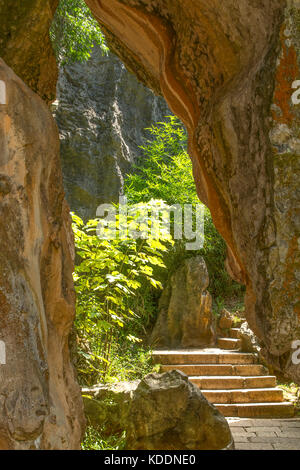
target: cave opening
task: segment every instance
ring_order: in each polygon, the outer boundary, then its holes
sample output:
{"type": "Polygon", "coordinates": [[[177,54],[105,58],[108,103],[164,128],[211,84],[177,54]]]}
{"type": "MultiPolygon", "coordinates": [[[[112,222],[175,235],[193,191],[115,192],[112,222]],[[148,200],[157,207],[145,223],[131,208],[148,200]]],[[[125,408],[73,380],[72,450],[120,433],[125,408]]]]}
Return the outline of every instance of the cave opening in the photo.
{"type": "MultiPolygon", "coordinates": [[[[217,346],[217,322],[225,310],[229,308],[236,321],[244,320],[244,287],[230,278],[225,266],[227,254],[226,245],[214,226],[209,210],[199,200],[195,185],[192,162],[188,153],[187,132],[181,121],[173,115],[164,99],[139,82],[116,55],[101,44],[94,44],[87,60],[59,58],[59,50],[66,43],[59,32],[59,22],[56,18],[54,42],[59,65],[56,99],[50,107],[59,129],[61,162],[66,198],[73,216],[76,246],[75,271],[74,277],[77,296],[77,309],[73,341],[78,346],[73,357],[81,386],[85,392],[95,386],[116,381],[141,379],[146,373],[155,370],[151,353],[153,349],[178,349],[217,346]],[[96,225],[91,221],[104,209],[113,204],[117,205],[124,195],[133,207],[129,211],[140,211],[139,205],[148,205],[148,210],[152,210],[151,201],[160,202],[160,212],[175,205],[180,206],[181,225],[188,220],[184,210],[192,213],[191,227],[182,227],[183,235],[190,229],[192,237],[198,229],[201,236],[193,248],[187,250],[189,239],[168,241],[164,235],[145,246],[145,241],[133,243],[127,235],[121,243],[113,239],[97,243],[94,236],[85,239],[96,225]],[[164,313],[159,313],[164,302],[170,302],[167,289],[181,290],[180,283],[191,282],[191,286],[182,286],[182,292],[176,300],[182,309],[190,309],[194,320],[183,319],[187,326],[177,324],[172,331],[162,335],[164,313]],[[201,290],[201,297],[194,298],[184,306],[184,299],[190,289],[201,290]],[[187,272],[193,270],[195,279],[186,282],[187,272]],[[102,252],[106,252],[107,260],[103,259],[102,252]],[[93,266],[92,259],[99,263],[93,266]],[[115,261],[121,255],[120,262],[115,261]]],[[[172,218],[170,235],[174,238],[174,220],[172,218]]],[[[76,51],[76,39],[72,39],[72,48],[76,51]]]]}
{"type": "MultiPolygon", "coordinates": [[[[298,134],[299,110],[295,92],[299,67],[298,0],[253,2],[230,0],[220,8],[219,0],[208,2],[152,0],[149,4],[141,0],[86,0],[107,38],[109,46],[144,85],[164,96],[174,114],[182,120],[189,135],[188,152],[192,160],[194,177],[199,197],[210,209],[215,225],[227,243],[227,267],[233,277],[246,285],[246,314],[249,325],[260,339],[265,362],[288,378],[299,382],[299,363],[293,349],[299,334],[299,274],[298,219],[299,197],[298,134]]],[[[74,250],[68,207],[64,200],[57,130],[47,106],[53,99],[56,71],[54,56],[48,37],[49,22],[57,5],[57,0],[31,1],[28,9],[21,5],[14,9],[14,18],[10,13],[12,1],[2,2],[0,81],[1,86],[0,121],[0,137],[2,144],[0,186],[1,217],[6,222],[0,226],[1,243],[0,264],[1,345],[5,346],[5,365],[1,357],[0,446],[6,448],[78,448],[84,423],[79,388],[69,357],[68,337],[73,321],[75,303],[72,272],[74,250]]],[[[70,157],[65,166],[65,188],[72,187],[75,201],[90,204],[94,183],[86,172],[82,189],[73,180],[76,171],[83,173],[92,161],[84,155],[84,164],[72,165],[70,157]]],[[[123,168],[108,154],[95,173],[102,178],[104,169],[113,163],[113,178],[98,197],[111,194],[122,186],[123,168]]],[[[266,380],[269,388],[265,396],[274,413],[290,410],[278,390],[274,391],[274,376],[261,376],[256,384],[266,380]]],[[[114,136],[107,139],[125,162],[127,144],[123,136],[115,144],[121,121],[115,120],[114,136]]],[[[97,129],[98,119],[88,102],[90,114],[79,117],[92,128],[91,139],[95,143],[105,128],[97,129]]],[[[75,222],[82,252],[88,252],[88,234],[77,216],[75,222]]],[[[117,279],[118,273],[116,269],[104,280],[115,285],[129,282],[133,290],[137,287],[136,278],[117,279]]],[[[187,277],[180,271],[174,279],[174,300],[187,277]]],[[[108,261],[111,268],[126,252],[113,250],[108,261]]],[[[105,310],[120,327],[123,320],[110,305],[105,310]]],[[[70,105],[70,120],[64,137],[68,136],[75,114],[70,105]]],[[[156,284],[157,280],[147,268],[142,273],[156,284]]],[[[102,317],[102,327],[110,341],[109,326],[102,317]]],[[[101,253],[108,252],[112,243],[99,252],[98,263],[104,263],[101,253]]],[[[133,362],[130,355],[125,368],[119,363],[119,371],[123,372],[133,362]]],[[[138,361],[147,367],[147,357],[142,352],[138,361]]],[[[169,357],[164,370],[177,365],[169,357]]],[[[109,302],[119,306],[120,296],[114,296],[109,302]]],[[[93,322],[98,313],[87,303],[84,308],[91,307],[93,322]]],[[[120,116],[116,99],[111,109],[120,116]]],[[[190,279],[195,279],[193,266],[189,266],[190,279]]],[[[132,335],[129,341],[136,345],[138,336],[132,335]]],[[[261,364],[251,364],[251,369],[258,371],[261,364]]],[[[227,403],[219,403],[221,410],[225,413],[227,403]]],[[[54,106],[54,112],[59,113],[59,101],[54,106]]],[[[225,338],[233,344],[240,338],[225,338]]],[[[146,257],[141,256],[138,261],[143,265],[146,257]]],[[[206,313],[208,303],[203,300],[203,308],[206,313]]],[[[82,154],[90,149],[84,143],[82,154]]],[[[156,255],[156,264],[161,264],[161,258],[156,255]]],[[[100,274],[98,285],[104,284],[100,274]]],[[[180,337],[176,328],[175,341],[180,337]]],[[[87,78],[83,72],[81,83],[87,78]]]]}

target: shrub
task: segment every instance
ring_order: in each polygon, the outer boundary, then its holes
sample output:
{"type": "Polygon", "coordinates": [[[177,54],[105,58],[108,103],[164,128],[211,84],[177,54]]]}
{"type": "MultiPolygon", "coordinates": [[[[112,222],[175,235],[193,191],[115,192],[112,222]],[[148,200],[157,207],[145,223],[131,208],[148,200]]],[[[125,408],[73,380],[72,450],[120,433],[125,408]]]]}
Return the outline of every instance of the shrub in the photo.
{"type": "MultiPolygon", "coordinates": [[[[77,368],[81,383],[85,385],[90,385],[102,380],[109,380],[109,374],[112,364],[112,349],[117,349],[116,345],[121,345],[125,343],[140,343],[140,338],[134,334],[142,332],[139,326],[145,322],[148,312],[139,301],[147,289],[159,289],[163,286],[155,276],[154,267],[165,269],[163,255],[173,243],[169,234],[164,232],[160,241],[150,237],[146,239],[120,238],[118,231],[117,238],[109,240],[101,239],[97,236],[97,226],[99,229],[99,220],[91,220],[85,225],[77,215],[73,214],[73,228],[78,260],[74,274],[75,286],[77,297],[77,312],[75,326],[77,330],[79,358],[77,362],[77,368]]],[[[135,223],[139,215],[135,207],[135,213],[129,216],[129,223],[135,223]]],[[[147,206],[152,207],[160,202],[152,201],[147,206]]],[[[140,210],[145,210],[145,205],[139,204],[140,210]]],[[[117,222],[120,228],[120,219],[117,215],[117,222]]]]}

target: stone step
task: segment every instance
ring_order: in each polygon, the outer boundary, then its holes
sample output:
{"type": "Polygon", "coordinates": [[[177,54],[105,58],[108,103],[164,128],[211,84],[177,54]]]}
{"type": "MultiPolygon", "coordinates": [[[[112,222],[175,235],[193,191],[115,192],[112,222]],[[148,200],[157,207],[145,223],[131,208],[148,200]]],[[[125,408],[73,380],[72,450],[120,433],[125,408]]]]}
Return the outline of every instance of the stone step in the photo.
{"type": "Polygon", "coordinates": [[[194,376],[189,378],[189,380],[198,386],[202,390],[220,390],[239,389],[272,388],[276,387],[276,376],[252,376],[248,377],[236,376],[221,376],[217,377],[207,376],[194,376]]]}
{"type": "Polygon", "coordinates": [[[228,364],[232,365],[253,364],[257,363],[257,357],[251,353],[231,352],[216,348],[210,348],[206,350],[177,350],[171,351],[169,350],[153,351],[153,358],[155,362],[165,365],[171,365],[176,364],[180,365],[187,364],[195,364],[199,365],[208,364],[228,364]]]}
{"type": "Polygon", "coordinates": [[[277,388],[258,388],[254,389],[234,389],[230,390],[226,389],[218,390],[202,390],[203,395],[207,398],[207,400],[214,404],[227,404],[250,403],[255,403],[278,402],[283,402],[283,393],[281,389],[277,388]]]}
{"type": "Polygon", "coordinates": [[[240,329],[238,328],[232,328],[229,330],[229,334],[231,338],[240,339],[240,329]]]}
{"type": "Polygon", "coordinates": [[[229,417],[252,418],[290,418],[294,416],[294,407],[292,403],[288,402],[281,402],[279,403],[271,402],[269,403],[249,403],[221,404],[214,404],[217,408],[224,416],[229,417]]]}
{"type": "Polygon", "coordinates": [[[234,338],[218,338],[218,346],[223,349],[228,350],[237,350],[240,348],[242,343],[240,339],[234,338]]]}
{"type": "Polygon", "coordinates": [[[195,376],[260,376],[268,374],[268,369],[262,365],[258,364],[239,364],[235,365],[227,364],[177,364],[173,365],[162,365],[161,371],[164,372],[176,369],[183,372],[190,377],[195,376]]]}

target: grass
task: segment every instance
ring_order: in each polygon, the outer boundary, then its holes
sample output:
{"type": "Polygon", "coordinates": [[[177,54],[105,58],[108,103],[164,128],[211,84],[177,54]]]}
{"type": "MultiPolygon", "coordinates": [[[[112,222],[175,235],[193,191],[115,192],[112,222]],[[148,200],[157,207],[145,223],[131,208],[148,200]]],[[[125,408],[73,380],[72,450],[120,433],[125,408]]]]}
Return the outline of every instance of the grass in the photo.
{"type": "Polygon", "coordinates": [[[88,426],[85,433],[85,437],[82,443],[82,450],[124,450],[125,442],[125,432],[120,436],[110,435],[112,436],[107,437],[103,431],[98,430],[91,426],[88,426]]]}
{"type": "Polygon", "coordinates": [[[299,416],[300,414],[300,386],[292,382],[287,381],[286,379],[282,377],[277,375],[278,385],[278,387],[282,389],[283,390],[284,400],[292,402],[295,406],[295,414],[299,416]]]}

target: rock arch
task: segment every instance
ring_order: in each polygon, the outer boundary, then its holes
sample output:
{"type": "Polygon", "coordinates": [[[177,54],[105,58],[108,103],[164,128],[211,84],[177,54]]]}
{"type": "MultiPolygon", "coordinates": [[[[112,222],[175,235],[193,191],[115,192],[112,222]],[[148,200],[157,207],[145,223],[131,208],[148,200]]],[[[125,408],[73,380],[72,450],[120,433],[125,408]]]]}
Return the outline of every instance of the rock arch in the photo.
{"type": "MultiPolygon", "coordinates": [[[[200,198],[210,208],[216,225],[228,244],[228,264],[232,273],[247,286],[247,314],[251,326],[264,342],[268,360],[295,380],[300,381],[300,367],[292,363],[292,341],[299,338],[300,301],[299,176],[299,113],[296,83],[300,78],[299,0],[210,0],[86,0],[107,35],[110,46],[141,81],[165,97],[173,111],[183,120],[189,132],[189,149],[193,161],[195,178],[200,198]]],[[[0,57],[0,79],[6,82],[7,103],[0,106],[0,211],[2,223],[0,229],[0,339],[5,342],[7,363],[0,366],[0,448],[75,448],[79,446],[83,417],[79,391],[69,358],[68,338],[74,314],[74,299],[72,281],[72,238],[62,186],[57,131],[46,105],[15,74],[46,101],[52,99],[56,73],[52,53],[46,36],[57,0],[31,0],[29,9],[16,8],[13,0],[0,1],[0,57]],[[9,15],[9,8],[14,8],[15,16],[9,15]]]]}
{"type": "Polygon", "coordinates": [[[246,284],[247,315],[251,326],[263,341],[270,361],[291,375],[299,377],[299,370],[290,363],[292,339],[299,335],[299,251],[299,210],[295,204],[299,166],[294,158],[295,148],[289,139],[296,138],[299,110],[293,104],[294,82],[299,76],[299,6],[298,2],[229,0],[224,3],[186,0],[181,1],[103,0],[86,0],[105,31],[111,47],[140,79],[164,96],[175,114],[179,115],[189,130],[189,150],[193,161],[195,178],[200,198],[211,210],[215,224],[227,243],[229,252],[228,263],[231,272],[246,284]],[[286,132],[285,146],[281,145],[282,134],[286,132]]]}

